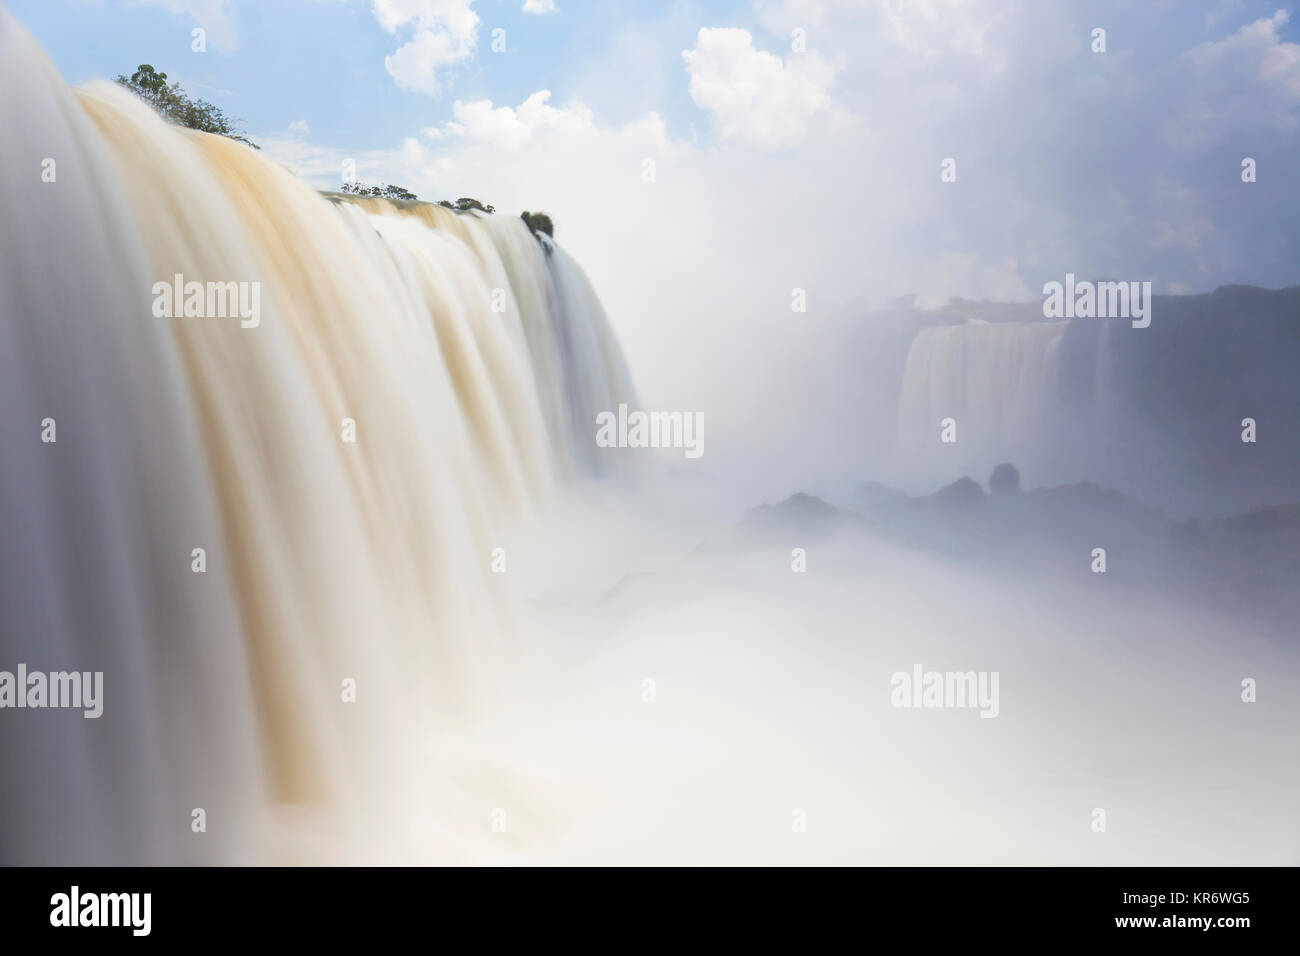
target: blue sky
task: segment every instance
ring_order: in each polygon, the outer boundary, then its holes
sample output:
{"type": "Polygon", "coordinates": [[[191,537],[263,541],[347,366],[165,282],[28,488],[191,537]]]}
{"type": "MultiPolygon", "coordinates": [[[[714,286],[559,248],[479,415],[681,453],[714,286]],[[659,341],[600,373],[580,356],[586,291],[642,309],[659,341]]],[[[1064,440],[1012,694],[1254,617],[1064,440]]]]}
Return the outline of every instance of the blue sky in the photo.
{"type": "MultiPolygon", "coordinates": [[[[739,27],[751,30],[759,43],[784,42],[761,12],[780,8],[781,2],[621,0],[617,3],[563,0],[545,15],[523,13],[523,0],[479,0],[470,7],[479,17],[477,45],[470,57],[439,73],[443,90],[437,97],[398,88],[384,62],[416,28],[409,22],[391,34],[382,27],[371,0],[3,0],[36,37],[71,84],[130,71],[139,62],[149,62],[244,121],[252,131],[269,135],[305,119],[316,141],[352,150],[392,147],[416,127],[447,120],[455,100],[490,100],[499,104],[519,104],[538,89],[549,89],[558,104],[579,98],[606,124],[621,124],[653,110],[664,118],[673,136],[710,135],[709,123],[690,97],[681,52],[693,47],[699,27],[739,27]],[[207,53],[192,52],[190,31],[197,24],[210,32],[207,53]],[[507,53],[490,51],[491,32],[498,28],[506,30],[507,53]]],[[[1124,10],[1126,22],[1147,27],[1141,41],[1154,47],[1186,47],[1235,25],[1273,14],[1280,3],[1231,0],[1197,4],[1159,1],[1124,10]]],[[[827,18],[821,7],[869,8],[872,2],[789,3],[791,20],[815,24],[827,18]]],[[[855,38],[828,32],[816,38],[819,45],[852,60],[855,38]]],[[[1093,19],[1114,21],[1104,10],[1114,4],[1064,4],[1098,11],[1093,19]]],[[[1294,43],[1300,23],[1293,17],[1277,32],[1294,43]]],[[[419,0],[389,0],[395,6],[419,7],[419,0]]],[[[935,7],[942,24],[942,5],[920,1],[912,7],[935,7]]]]}
{"type": "Polygon", "coordinates": [[[482,100],[518,104],[538,89],[550,89],[562,103],[579,94],[609,123],[624,122],[655,108],[682,134],[700,119],[686,89],[681,51],[690,48],[700,25],[754,24],[748,3],[732,2],[677,4],[640,0],[605,3],[564,0],[550,15],[525,14],[522,0],[492,0],[472,4],[480,19],[475,55],[443,73],[443,92],[437,97],[398,88],[384,64],[412,29],[386,32],[366,0],[259,0],[255,2],[116,2],[112,0],[7,0],[10,10],[29,28],[70,83],[129,72],[146,61],[246,122],[248,129],[265,134],[282,130],[298,119],[306,120],[316,140],[349,149],[379,148],[397,143],[417,125],[430,125],[449,118],[454,100],[482,100]],[[196,24],[209,31],[207,52],[191,51],[191,31],[196,24]],[[505,29],[507,52],[491,52],[492,30],[505,29]],[[618,65],[607,62],[610,47],[622,42],[625,58],[618,65]],[[632,52],[625,38],[639,34],[654,40],[632,52]],[[680,81],[669,86],[660,80],[670,72],[680,81]]]}
{"type": "Polygon", "coordinates": [[[693,0],[604,3],[556,0],[553,13],[526,13],[518,0],[7,0],[70,83],[116,74],[148,61],[242,120],[264,153],[322,188],[337,188],[342,162],[353,159],[362,180],[397,182],[431,199],[473,194],[506,210],[545,208],[608,300],[642,327],[661,328],[665,310],[685,322],[722,311],[742,322],[788,306],[791,287],[809,288],[811,300],[842,313],[912,292],[928,305],[954,297],[1028,301],[1066,272],[1150,280],[1157,292],[1198,292],[1237,282],[1277,287],[1300,282],[1300,191],[1293,186],[1300,150],[1300,19],[1279,0],[1149,0],[693,0]],[[193,26],[208,29],[207,53],[190,52],[193,26]],[[956,158],[958,182],[941,184],[940,163],[956,158]],[[1257,160],[1258,182],[1242,184],[1240,162],[1257,160]],[[490,49],[496,28],[505,29],[507,52],[490,49]],[[1104,53],[1090,49],[1097,27],[1107,30],[1104,53]]]}
{"type": "MultiPolygon", "coordinates": [[[[693,47],[700,27],[741,27],[754,32],[757,46],[786,43],[762,12],[781,8],[781,2],[624,0],[617,3],[564,0],[546,15],[524,13],[522,0],[445,0],[448,5],[468,6],[478,17],[474,50],[462,60],[437,71],[441,88],[437,96],[399,88],[384,62],[419,27],[413,18],[389,33],[375,9],[386,3],[396,9],[440,6],[440,0],[128,0],[6,0],[9,7],[33,33],[71,84],[130,71],[139,62],[149,62],[246,122],[250,130],[268,135],[305,119],[316,141],[354,150],[390,147],[419,127],[449,119],[454,101],[490,100],[498,104],[519,104],[538,89],[551,90],[555,104],[581,99],[605,125],[628,122],[652,110],[663,116],[673,136],[709,135],[709,124],[690,96],[681,53],[693,47]],[[190,31],[197,25],[208,30],[208,49],[203,54],[192,52],[190,31]],[[507,52],[491,52],[492,30],[505,29],[507,52]]],[[[1150,3],[1123,11],[1127,22],[1146,27],[1141,41],[1153,47],[1188,47],[1215,32],[1274,13],[1279,3],[1221,0],[1205,4],[1150,3]]],[[[824,8],[864,9],[890,2],[802,3],[788,2],[790,22],[817,24],[826,19],[824,8]]],[[[820,47],[852,60],[855,39],[826,32],[815,38],[820,47]]],[[[1278,28],[1279,37],[1295,42],[1300,24],[1293,17],[1278,28]]],[[[1098,11],[1092,19],[1109,21],[1104,4],[1063,4],[1098,11]]],[[[946,15],[942,4],[920,0],[914,8],[935,7],[940,25],[946,15]]]]}

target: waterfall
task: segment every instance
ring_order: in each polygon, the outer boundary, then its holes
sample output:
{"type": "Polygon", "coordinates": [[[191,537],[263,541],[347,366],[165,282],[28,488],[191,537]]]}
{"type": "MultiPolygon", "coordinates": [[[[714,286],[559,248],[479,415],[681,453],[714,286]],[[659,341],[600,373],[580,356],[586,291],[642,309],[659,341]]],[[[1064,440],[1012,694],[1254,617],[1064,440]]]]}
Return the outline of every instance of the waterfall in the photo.
{"type": "Polygon", "coordinates": [[[593,446],[595,413],[636,401],[624,359],[590,283],[565,251],[515,218],[453,212],[435,205],[326,197],[242,144],[169,125],[127,91],[105,81],[68,89],[31,38],[0,8],[0,125],[6,137],[0,216],[8,232],[0,265],[0,431],[6,453],[0,513],[0,669],[103,671],[104,716],[91,720],[74,710],[0,710],[0,811],[6,818],[0,860],[10,863],[396,861],[436,861],[447,853],[445,834],[428,834],[427,819],[456,796],[430,754],[429,741],[475,717],[509,657],[510,610],[489,561],[503,534],[541,507],[559,481],[609,472],[615,463],[593,446]],[[247,327],[236,317],[157,315],[157,288],[177,284],[255,284],[260,290],[260,321],[247,327]]]}
{"type": "Polygon", "coordinates": [[[908,352],[899,399],[897,445],[902,468],[916,470],[942,466],[946,481],[958,477],[957,470],[969,471],[981,481],[992,466],[1003,460],[1032,466],[1045,423],[1058,408],[1060,380],[1060,350],[1065,322],[989,322],[970,320],[963,324],[925,327],[917,334],[908,352]],[[941,421],[951,418],[956,422],[957,443],[946,447],[940,441],[941,421]]]}

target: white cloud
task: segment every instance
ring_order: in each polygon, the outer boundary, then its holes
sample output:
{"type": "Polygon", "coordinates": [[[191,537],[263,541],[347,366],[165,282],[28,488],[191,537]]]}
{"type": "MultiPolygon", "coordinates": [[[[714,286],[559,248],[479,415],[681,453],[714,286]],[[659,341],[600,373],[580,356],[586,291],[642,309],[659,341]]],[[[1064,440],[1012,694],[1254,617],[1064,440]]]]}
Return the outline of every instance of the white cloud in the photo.
{"type": "Polygon", "coordinates": [[[373,0],[372,9],[377,20],[386,31],[392,34],[409,27],[414,30],[413,36],[385,60],[386,69],[400,88],[437,97],[442,91],[441,73],[447,68],[471,58],[476,51],[480,18],[472,8],[473,0],[373,0]]]}
{"type": "Polygon", "coordinates": [[[433,30],[422,30],[390,56],[385,58],[385,67],[400,88],[437,97],[442,91],[439,70],[467,59],[473,54],[473,46],[457,40],[446,32],[433,30]]]}
{"type": "Polygon", "coordinates": [[[1300,45],[1282,40],[1279,30],[1289,22],[1287,12],[1279,11],[1271,17],[1259,19],[1218,40],[1199,44],[1186,51],[1176,63],[1176,90],[1162,106],[1156,125],[1166,146],[1182,151],[1202,149],[1212,144],[1229,143],[1258,144],[1261,131],[1294,132],[1300,125],[1300,45]]]}
{"type": "Polygon", "coordinates": [[[287,134],[291,136],[305,136],[310,135],[311,130],[309,125],[305,119],[298,119],[291,122],[287,130],[287,134]]]}
{"type": "Polygon", "coordinates": [[[1250,94],[1260,101],[1272,103],[1280,112],[1289,113],[1300,101],[1300,44],[1282,41],[1279,30],[1289,22],[1289,13],[1279,9],[1271,18],[1262,18],[1244,26],[1226,38],[1201,44],[1188,51],[1186,57],[1201,74],[1216,77],[1218,92],[1226,92],[1233,86],[1250,94]]]}
{"type": "Polygon", "coordinates": [[[755,49],[750,31],[733,28],[704,28],[699,31],[695,48],[682,52],[690,78],[689,92],[694,102],[712,115],[723,136],[738,136],[765,147],[789,146],[801,140],[808,118],[831,107],[830,89],[835,71],[815,52],[793,53],[784,62],[779,56],[755,49]]]}
{"type": "Polygon", "coordinates": [[[526,0],[521,10],[525,13],[543,15],[556,12],[557,10],[554,0],[526,0]]]}
{"type": "Polygon", "coordinates": [[[453,107],[453,119],[440,128],[432,128],[425,133],[435,140],[455,139],[462,142],[510,151],[518,150],[540,132],[553,132],[568,136],[580,136],[596,129],[591,112],[580,104],[561,109],[549,105],[550,91],[542,90],[531,95],[518,108],[494,107],[491,101],[456,102],[453,107]]]}
{"type": "Polygon", "coordinates": [[[373,0],[372,9],[381,26],[390,33],[395,32],[402,26],[413,25],[418,29],[442,28],[459,37],[466,37],[476,32],[479,21],[478,15],[472,10],[473,0],[373,0]]]}

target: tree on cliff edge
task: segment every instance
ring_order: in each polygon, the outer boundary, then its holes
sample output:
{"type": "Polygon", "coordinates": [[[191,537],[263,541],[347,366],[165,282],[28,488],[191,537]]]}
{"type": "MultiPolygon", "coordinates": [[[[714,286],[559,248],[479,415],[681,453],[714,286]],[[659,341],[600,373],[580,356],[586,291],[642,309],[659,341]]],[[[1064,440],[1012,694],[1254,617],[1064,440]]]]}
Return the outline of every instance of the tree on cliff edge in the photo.
{"type": "Polygon", "coordinates": [[[115,81],[141,98],[166,119],[184,127],[227,137],[256,149],[261,148],[246,137],[233,121],[219,107],[200,99],[191,99],[182,89],[179,82],[167,83],[167,74],[156,71],[152,65],[142,63],[131,76],[118,75],[115,81]]]}
{"type": "Polygon", "coordinates": [[[544,233],[549,237],[554,238],[554,227],[551,218],[546,213],[525,211],[520,215],[534,235],[544,233]]]}

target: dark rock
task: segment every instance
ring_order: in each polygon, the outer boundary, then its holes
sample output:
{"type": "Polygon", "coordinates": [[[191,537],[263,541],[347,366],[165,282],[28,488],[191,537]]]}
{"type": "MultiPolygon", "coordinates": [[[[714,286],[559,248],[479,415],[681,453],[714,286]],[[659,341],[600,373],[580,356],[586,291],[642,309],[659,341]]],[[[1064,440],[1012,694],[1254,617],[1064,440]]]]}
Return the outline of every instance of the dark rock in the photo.
{"type": "Polygon", "coordinates": [[[924,500],[941,507],[968,508],[983,505],[985,498],[985,493],[980,485],[969,477],[964,477],[941,489],[924,500]]]}
{"type": "Polygon", "coordinates": [[[1020,474],[1014,466],[1008,463],[998,465],[993,471],[989,479],[990,494],[998,495],[1018,494],[1021,490],[1020,483],[1020,474]]]}

